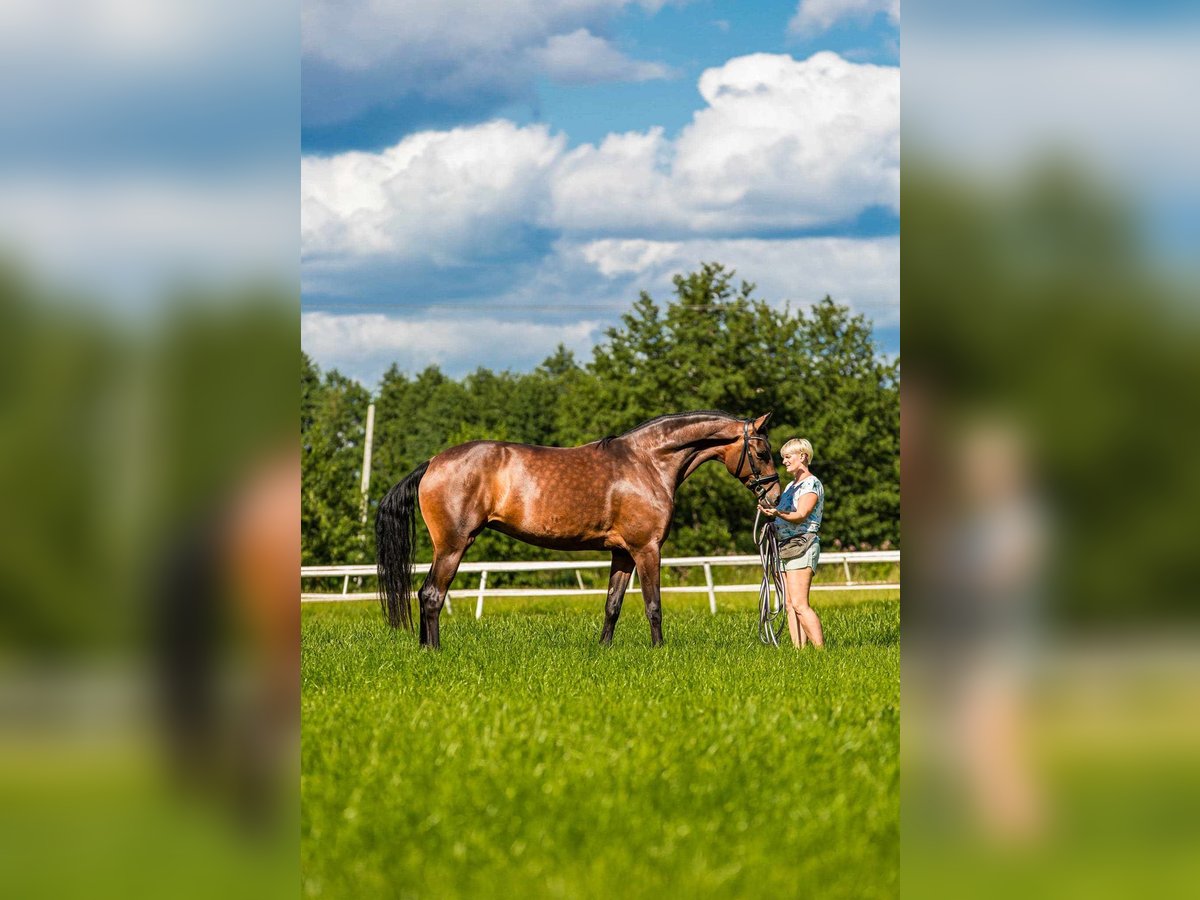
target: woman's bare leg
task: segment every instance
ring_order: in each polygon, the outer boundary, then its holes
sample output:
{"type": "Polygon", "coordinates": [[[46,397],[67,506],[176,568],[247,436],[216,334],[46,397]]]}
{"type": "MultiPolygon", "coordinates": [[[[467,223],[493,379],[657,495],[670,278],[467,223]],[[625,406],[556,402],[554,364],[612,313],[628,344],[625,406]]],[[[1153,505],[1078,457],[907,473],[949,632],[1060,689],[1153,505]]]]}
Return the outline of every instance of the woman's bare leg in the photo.
{"type": "Polygon", "coordinates": [[[807,636],[790,604],[785,602],[785,613],[789,631],[793,645],[797,648],[802,648],[807,642],[807,636]]]}
{"type": "Polygon", "coordinates": [[[798,570],[784,571],[789,611],[789,625],[794,617],[800,627],[815,647],[824,648],[823,630],[819,618],[808,602],[809,591],[814,572],[811,567],[798,570]]]}

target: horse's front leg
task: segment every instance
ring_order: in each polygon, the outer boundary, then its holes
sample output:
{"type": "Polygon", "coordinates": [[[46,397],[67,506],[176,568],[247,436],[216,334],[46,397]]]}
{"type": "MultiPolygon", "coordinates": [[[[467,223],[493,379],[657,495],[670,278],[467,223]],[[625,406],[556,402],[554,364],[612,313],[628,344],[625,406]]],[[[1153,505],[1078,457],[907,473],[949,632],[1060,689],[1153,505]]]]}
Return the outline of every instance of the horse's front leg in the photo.
{"type": "Polygon", "coordinates": [[[642,589],[646,615],[650,626],[652,646],[657,647],[663,643],[662,626],[662,614],[660,592],[660,548],[656,544],[641,549],[634,554],[635,561],[642,589]]]}
{"type": "Polygon", "coordinates": [[[605,620],[600,640],[600,644],[611,644],[616,624],[622,607],[623,599],[631,578],[634,567],[633,557],[624,550],[613,550],[608,593],[605,608],[605,620]]]}

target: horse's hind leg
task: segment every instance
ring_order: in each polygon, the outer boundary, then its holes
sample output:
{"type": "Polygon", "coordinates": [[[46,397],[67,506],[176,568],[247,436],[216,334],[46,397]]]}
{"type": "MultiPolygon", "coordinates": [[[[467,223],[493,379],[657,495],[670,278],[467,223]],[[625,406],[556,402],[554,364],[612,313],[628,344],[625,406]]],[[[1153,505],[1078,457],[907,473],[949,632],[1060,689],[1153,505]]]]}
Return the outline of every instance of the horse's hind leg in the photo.
{"type": "Polygon", "coordinates": [[[445,602],[449,587],[456,573],[467,546],[462,546],[435,553],[435,558],[418,594],[421,609],[420,638],[421,645],[434,649],[440,649],[440,614],[445,602]]]}
{"type": "Polygon", "coordinates": [[[624,550],[613,550],[608,593],[605,609],[605,620],[600,640],[600,644],[608,644],[612,642],[615,626],[621,610],[623,599],[634,569],[634,559],[624,550]]]}
{"type": "Polygon", "coordinates": [[[427,475],[421,486],[421,511],[429,531],[433,546],[433,562],[418,594],[421,611],[420,635],[421,645],[433,649],[440,649],[440,615],[448,591],[464,555],[485,523],[485,511],[472,505],[473,499],[461,491],[449,491],[444,468],[427,475]]]}

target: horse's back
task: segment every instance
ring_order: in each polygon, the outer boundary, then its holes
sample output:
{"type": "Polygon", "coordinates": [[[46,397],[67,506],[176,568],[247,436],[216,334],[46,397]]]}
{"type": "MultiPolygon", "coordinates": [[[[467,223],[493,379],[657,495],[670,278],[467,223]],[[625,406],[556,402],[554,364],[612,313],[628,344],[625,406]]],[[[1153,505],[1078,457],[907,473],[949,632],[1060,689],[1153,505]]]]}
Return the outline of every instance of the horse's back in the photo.
{"type": "Polygon", "coordinates": [[[482,440],[469,442],[447,449],[433,458],[424,479],[432,485],[455,483],[475,492],[479,498],[501,503],[504,497],[526,488],[539,491],[574,491],[600,479],[609,479],[613,476],[614,466],[610,456],[601,449],[598,442],[577,447],[563,448],[499,441],[482,440]]]}
{"type": "Polygon", "coordinates": [[[602,545],[611,530],[613,511],[613,485],[617,479],[617,462],[598,442],[568,449],[497,441],[475,441],[452,447],[433,458],[420,487],[421,508],[432,529],[431,515],[473,532],[486,525],[523,540],[547,546],[602,545]]]}

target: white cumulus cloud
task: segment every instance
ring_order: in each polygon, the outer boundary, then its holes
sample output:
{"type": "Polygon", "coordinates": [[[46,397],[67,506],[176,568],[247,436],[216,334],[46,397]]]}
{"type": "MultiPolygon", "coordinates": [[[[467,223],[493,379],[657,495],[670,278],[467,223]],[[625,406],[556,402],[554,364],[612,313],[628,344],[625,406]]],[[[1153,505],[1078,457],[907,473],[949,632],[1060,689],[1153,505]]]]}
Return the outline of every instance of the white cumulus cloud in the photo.
{"type": "Polygon", "coordinates": [[[586,359],[602,324],[593,320],[557,324],[503,320],[494,316],[429,316],[405,319],[378,314],[333,315],[325,312],[309,312],[301,316],[301,345],[323,368],[335,368],[367,385],[374,385],[393,361],[406,371],[418,371],[432,364],[456,378],[484,364],[493,368],[530,369],[554,353],[559,343],[586,359]]]}
{"type": "Polygon", "coordinates": [[[761,54],[737,58],[703,73],[698,84],[706,105],[674,141],[660,129],[616,135],[567,151],[565,136],[552,134],[545,125],[518,126],[506,121],[413,135],[381,153],[354,152],[302,160],[302,247],[307,263],[383,255],[443,265],[519,251],[530,229],[591,236],[675,238],[700,235],[743,235],[845,222],[873,205],[899,209],[899,69],[852,63],[828,52],[804,60],[761,54]]]}
{"type": "Polygon", "coordinates": [[[576,255],[615,287],[636,286],[649,290],[660,299],[671,294],[673,274],[695,270],[702,261],[718,261],[757,285],[756,295],[777,303],[791,301],[794,307],[805,307],[827,295],[859,312],[864,313],[879,327],[899,324],[899,237],[874,238],[819,237],[769,240],[759,239],[700,239],[680,241],[661,241],[638,239],[603,239],[563,248],[564,255],[576,255]]]}
{"type": "Polygon", "coordinates": [[[305,316],[304,347],[324,366],[336,366],[371,384],[393,359],[409,370],[434,363],[453,373],[477,366],[527,368],[549,355],[560,341],[585,356],[593,341],[643,288],[665,300],[672,292],[671,275],[693,270],[703,261],[719,261],[759,284],[758,297],[803,307],[829,294],[887,328],[898,324],[899,239],[790,235],[840,227],[872,207],[899,209],[899,69],[849,62],[830,52],[803,59],[761,54],[737,58],[703,73],[698,85],[705,104],[676,137],[659,128],[608,136],[598,143],[569,148],[566,136],[542,125],[519,126],[503,119],[475,126],[414,134],[379,153],[353,152],[302,160],[302,284],[313,305],[353,308],[354,315],[310,312],[305,316]]]}
{"type": "Polygon", "coordinates": [[[586,145],[571,151],[558,171],[553,188],[553,221],[565,228],[623,231],[635,227],[699,233],[713,233],[806,227],[849,219],[868,206],[899,207],[899,68],[851,63],[826,51],[801,62],[785,55],[756,54],[733,59],[702,74],[698,88],[706,103],[673,143],[660,130],[609,137],[598,146],[586,145]]]}
{"type": "Polygon", "coordinates": [[[305,157],[301,167],[301,255],[311,261],[385,256],[400,260],[419,259],[438,265],[450,265],[466,257],[496,255],[511,245],[516,227],[524,220],[536,217],[550,170],[561,156],[566,141],[541,124],[522,128],[502,120],[474,127],[414,134],[381,153],[349,152],[326,158],[305,157]]]}
{"type": "Polygon", "coordinates": [[[582,362],[590,358],[591,347],[643,289],[662,302],[673,296],[673,275],[694,270],[704,261],[718,261],[757,284],[755,295],[779,307],[788,301],[794,309],[804,309],[828,295],[868,317],[877,327],[894,328],[899,324],[899,237],[878,238],[712,239],[705,238],[676,241],[637,239],[560,240],[527,272],[506,268],[500,283],[474,296],[456,296],[441,307],[434,303],[426,311],[403,316],[374,312],[356,313],[308,312],[302,316],[302,346],[323,368],[335,368],[371,386],[393,361],[409,372],[434,364],[456,377],[476,368],[527,370],[548,357],[561,342],[582,362]]]}

